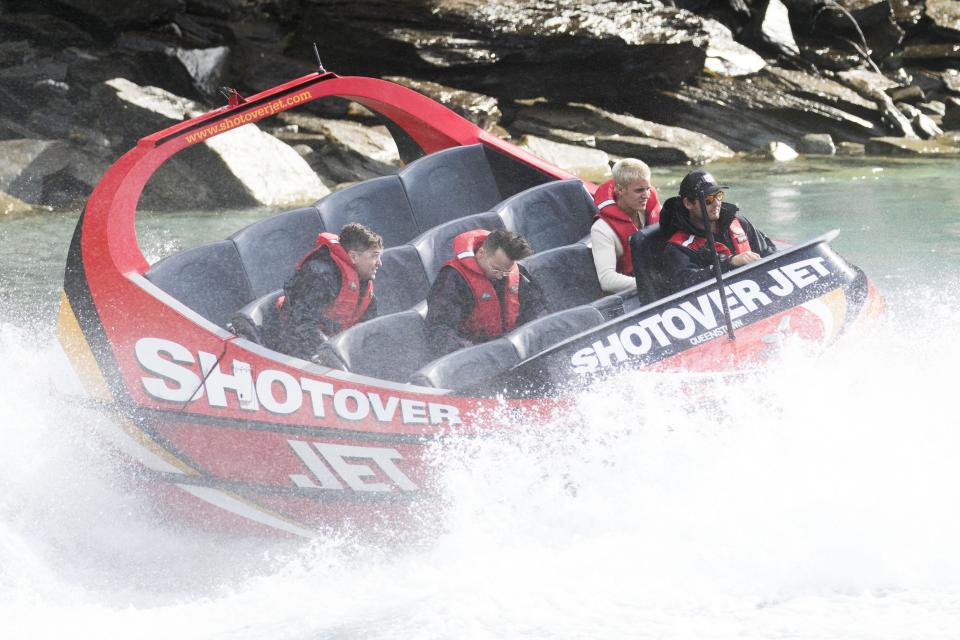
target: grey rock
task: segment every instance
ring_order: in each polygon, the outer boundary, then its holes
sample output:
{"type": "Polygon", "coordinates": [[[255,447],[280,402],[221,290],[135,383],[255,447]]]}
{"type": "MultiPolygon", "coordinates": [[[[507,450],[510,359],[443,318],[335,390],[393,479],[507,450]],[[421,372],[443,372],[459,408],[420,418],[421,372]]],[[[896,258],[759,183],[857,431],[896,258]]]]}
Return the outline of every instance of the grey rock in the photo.
{"type": "Polygon", "coordinates": [[[836,155],[837,149],[832,138],[829,134],[806,134],[801,139],[798,149],[802,154],[817,155],[836,155]]]}
{"type": "Polygon", "coordinates": [[[799,154],[789,145],[780,141],[769,142],[762,154],[769,159],[778,162],[788,162],[796,159],[799,154]]]}
{"type": "Polygon", "coordinates": [[[518,146],[556,166],[580,178],[597,182],[602,182],[610,177],[610,167],[608,154],[600,150],[557,142],[531,135],[525,135],[520,138],[518,146]]]}
{"type": "Polygon", "coordinates": [[[496,98],[475,92],[449,87],[438,83],[413,79],[401,76],[392,76],[385,79],[415,90],[441,103],[485,130],[491,130],[499,124],[502,114],[496,98]]]}
{"type": "Polygon", "coordinates": [[[894,102],[900,102],[913,104],[924,101],[926,97],[924,91],[916,83],[905,87],[897,87],[887,90],[887,93],[894,102]]]}
{"type": "Polygon", "coordinates": [[[55,141],[30,139],[12,139],[10,140],[0,140],[0,190],[7,190],[12,182],[39,156],[55,142],[55,141]]]}
{"type": "Polygon", "coordinates": [[[89,194],[109,164],[106,157],[65,142],[56,142],[46,147],[29,162],[10,183],[6,191],[11,195],[26,203],[49,206],[59,209],[78,209],[89,194]]]}
{"type": "Polygon", "coordinates": [[[918,104],[917,107],[919,111],[928,115],[934,115],[941,116],[945,115],[945,102],[937,100],[931,100],[933,101],[923,102],[918,104]]]}
{"type": "Polygon", "coordinates": [[[933,155],[955,155],[960,154],[960,148],[950,144],[945,141],[912,139],[900,137],[877,137],[868,141],[865,148],[866,154],[875,155],[910,156],[933,155]]]}
{"type": "Polygon", "coordinates": [[[680,128],[659,124],[624,114],[612,113],[591,105],[577,103],[565,105],[539,104],[521,109],[511,127],[516,133],[531,134],[560,142],[595,147],[613,155],[638,157],[652,165],[690,163],[699,164],[734,156],[733,150],[709,136],[680,128]]]}
{"type": "Polygon", "coordinates": [[[943,132],[939,126],[935,123],[931,117],[915,109],[916,113],[911,118],[911,123],[915,131],[917,131],[921,138],[930,139],[939,137],[943,132]]]}
{"type": "Polygon", "coordinates": [[[960,44],[933,43],[931,44],[914,44],[908,45],[903,48],[902,55],[904,59],[920,63],[925,62],[946,62],[960,60],[960,44]]]}
{"type": "MultiPolygon", "coordinates": [[[[263,132],[255,125],[246,125],[206,140],[174,156],[166,162],[150,181],[151,189],[144,194],[145,205],[157,208],[245,206],[254,205],[282,205],[313,201],[329,192],[300,155],[286,144],[263,132]]],[[[142,87],[122,79],[115,79],[107,83],[97,94],[101,114],[105,121],[114,123],[114,133],[122,138],[127,146],[131,137],[138,138],[203,112],[199,104],[154,87],[142,87]]]]}
{"type": "Polygon", "coordinates": [[[837,144],[837,155],[842,156],[861,156],[865,154],[865,145],[861,143],[856,143],[848,141],[842,141],[837,144]]]}
{"type": "Polygon", "coordinates": [[[930,19],[941,34],[956,40],[960,40],[960,4],[955,0],[926,0],[924,6],[924,10],[926,17],[930,19]]]}
{"type": "Polygon", "coordinates": [[[956,69],[948,69],[942,73],[941,77],[943,81],[945,90],[955,94],[960,94],[960,72],[956,69]]]}
{"type": "Polygon", "coordinates": [[[942,123],[943,129],[960,129],[960,98],[954,97],[950,97],[945,102],[945,108],[942,123]]]}

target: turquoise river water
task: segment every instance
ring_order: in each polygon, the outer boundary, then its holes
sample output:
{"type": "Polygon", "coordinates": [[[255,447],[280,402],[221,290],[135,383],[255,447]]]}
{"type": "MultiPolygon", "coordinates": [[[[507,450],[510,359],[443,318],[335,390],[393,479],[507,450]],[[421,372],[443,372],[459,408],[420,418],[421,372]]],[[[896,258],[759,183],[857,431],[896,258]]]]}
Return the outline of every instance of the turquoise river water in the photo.
{"type": "MultiPolygon", "coordinates": [[[[536,424],[509,437],[449,444],[438,455],[442,505],[422,531],[375,539],[357,532],[334,531],[310,541],[250,539],[183,530],[164,520],[118,479],[116,464],[94,436],[109,418],[65,395],[71,375],[53,336],[63,265],[76,214],[45,213],[0,221],[0,627],[6,637],[247,639],[370,638],[946,639],[960,637],[960,428],[956,370],[960,357],[960,161],[830,160],[779,165],[742,163],[710,166],[746,215],[773,238],[796,242],[839,228],[835,249],[868,272],[887,300],[886,317],[816,357],[786,350],[780,362],[761,374],[737,381],[630,374],[580,396],[584,425],[562,430],[536,424]],[[722,402],[676,402],[698,392],[722,402]]],[[[226,216],[207,213],[144,214],[138,223],[141,245],[150,260],[232,232],[267,212],[245,211],[226,216]]],[[[670,196],[685,169],[655,171],[655,185],[670,196]]]]}

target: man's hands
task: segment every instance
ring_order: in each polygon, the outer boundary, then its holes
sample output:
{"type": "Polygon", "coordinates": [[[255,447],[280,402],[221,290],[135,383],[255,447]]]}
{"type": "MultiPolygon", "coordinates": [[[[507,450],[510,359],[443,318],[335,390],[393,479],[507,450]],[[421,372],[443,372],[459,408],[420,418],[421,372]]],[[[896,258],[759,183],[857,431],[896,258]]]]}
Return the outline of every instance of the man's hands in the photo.
{"type": "Polygon", "coordinates": [[[730,261],[731,266],[735,268],[747,264],[760,260],[762,256],[752,251],[738,254],[732,257],[730,261]]]}

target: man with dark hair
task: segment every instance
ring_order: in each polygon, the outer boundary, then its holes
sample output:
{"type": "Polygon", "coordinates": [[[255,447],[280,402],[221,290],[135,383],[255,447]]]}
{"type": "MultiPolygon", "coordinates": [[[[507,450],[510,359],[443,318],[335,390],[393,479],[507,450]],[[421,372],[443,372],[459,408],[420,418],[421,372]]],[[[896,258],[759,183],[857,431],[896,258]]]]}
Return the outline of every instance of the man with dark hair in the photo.
{"type": "Polygon", "coordinates": [[[661,228],[669,227],[674,230],[664,249],[664,264],[673,290],[685,289],[713,276],[713,254],[708,244],[699,195],[704,194],[707,217],[714,235],[716,251],[719,255],[722,272],[756,261],[775,252],[776,246],[744,217],[739,215],[737,206],[723,201],[725,186],[719,185],[711,174],[697,169],[687,174],[681,182],[679,195],[669,199],[664,203],[661,213],[661,228]]]}
{"type": "Polygon", "coordinates": [[[544,314],[546,309],[542,291],[526,270],[515,262],[533,253],[525,237],[504,229],[499,229],[492,232],[478,229],[461,234],[453,240],[454,258],[447,262],[440,271],[429,292],[426,322],[429,339],[437,357],[458,349],[498,337],[527,322],[544,314]]]}
{"type": "Polygon", "coordinates": [[[339,236],[329,233],[321,233],[317,238],[317,246],[302,259],[291,278],[286,282],[280,304],[280,320],[279,351],[306,359],[313,359],[319,347],[330,336],[377,315],[376,300],[373,294],[373,281],[380,266],[384,243],[379,235],[358,223],[350,223],[343,227],[339,236]]]}

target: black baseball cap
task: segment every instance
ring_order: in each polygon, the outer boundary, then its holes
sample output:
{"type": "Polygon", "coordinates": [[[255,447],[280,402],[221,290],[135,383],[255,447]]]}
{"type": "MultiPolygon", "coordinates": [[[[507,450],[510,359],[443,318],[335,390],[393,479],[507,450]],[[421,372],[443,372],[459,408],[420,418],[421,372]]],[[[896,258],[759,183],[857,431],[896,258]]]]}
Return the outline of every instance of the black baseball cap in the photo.
{"type": "Polygon", "coordinates": [[[704,195],[709,195],[730,187],[723,185],[719,185],[713,176],[708,172],[701,170],[696,170],[687,174],[683,179],[680,185],[679,195],[694,201],[698,196],[698,192],[702,190],[704,195]]]}

